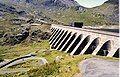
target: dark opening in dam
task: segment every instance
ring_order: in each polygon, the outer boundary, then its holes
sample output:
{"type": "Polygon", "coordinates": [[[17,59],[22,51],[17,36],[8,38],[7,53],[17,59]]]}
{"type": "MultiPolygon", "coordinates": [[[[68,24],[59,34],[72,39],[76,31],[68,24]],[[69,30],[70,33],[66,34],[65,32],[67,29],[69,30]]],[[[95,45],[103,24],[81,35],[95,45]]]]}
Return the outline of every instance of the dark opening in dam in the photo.
{"type": "Polygon", "coordinates": [[[62,37],[61,35],[61,38],[58,42],[54,47],[56,49],[65,36],[67,35],[68,31],[66,31],[63,35],[62,37]]]}
{"type": "Polygon", "coordinates": [[[107,56],[107,55],[109,52],[111,48],[111,41],[110,40],[106,42],[105,42],[101,48],[96,55],[107,56]]]}
{"type": "Polygon", "coordinates": [[[50,43],[51,44],[52,44],[54,40],[55,40],[57,36],[61,31],[60,29],[53,38],[50,43]]]}
{"type": "Polygon", "coordinates": [[[58,40],[59,40],[61,36],[64,32],[64,29],[56,39],[52,45],[53,47],[55,45],[58,40]]]}
{"type": "Polygon", "coordinates": [[[85,52],[84,54],[92,54],[93,52],[99,44],[99,39],[101,38],[97,38],[93,40],[93,41],[85,52]]]}
{"type": "Polygon", "coordinates": [[[113,56],[114,57],[119,58],[120,55],[119,54],[120,49],[119,47],[113,56]]]}
{"type": "Polygon", "coordinates": [[[62,50],[63,51],[65,51],[71,43],[75,38],[76,37],[76,33],[73,35],[72,36],[68,42],[62,50]]]}
{"type": "Polygon", "coordinates": [[[68,39],[69,38],[70,38],[72,32],[70,32],[61,44],[58,49],[59,51],[68,39]]]}
{"type": "Polygon", "coordinates": [[[87,44],[89,42],[90,38],[90,36],[87,36],[83,41],[74,54],[75,55],[77,55],[81,53],[81,52],[87,44]]]}
{"type": "Polygon", "coordinates": [[[53,33],[53,34],[49,40],[50,42],[56,34],[56,33],[58,30],[59,29],[55,29],[53,33]]]}
{"type": "Polygon", "coordinates": [[[68,51],[68,53],[72,52],[73,50],[77,45],[80,41],[82,39],[83,35],[82,34],[78,36],[78,37],[73,44],[68,51]]]}

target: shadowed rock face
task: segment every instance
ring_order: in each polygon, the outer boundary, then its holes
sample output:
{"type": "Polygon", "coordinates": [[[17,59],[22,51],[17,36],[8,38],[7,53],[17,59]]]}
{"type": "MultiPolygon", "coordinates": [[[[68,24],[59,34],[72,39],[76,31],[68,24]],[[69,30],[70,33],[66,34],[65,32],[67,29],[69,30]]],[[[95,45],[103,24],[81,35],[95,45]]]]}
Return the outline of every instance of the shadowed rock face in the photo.
{"type": "Polygon", "coordinates": [[[18,44],[22,42],[34,42],[32,41],[40,42],[42,40],[47,40],[50,38],[51,34],[52,33],[47,32],[44,32],[40,30],[33,30],[32,32],[28,30],[22,30],[21,32],[15,35],[11,34],[6,34],[8,33],[4,34],[2,38],[3,38],[3,41],[2,45],[14,45],[18,44]]]}
{"type": "Polygon", "coordinates": [[[119,4],[119,0],[109,0],[106,2],[104,3],[106,3],[116,4],[114,5],[119,4]]]}
{"type": "Polygon", "coordinates": [[[20,41],[22,41],[26,39],[29,35],[29,32],[28,31],[24,31],[20,34],[22,35],[17,35],[16,38],[17,39],[20,41]]]}

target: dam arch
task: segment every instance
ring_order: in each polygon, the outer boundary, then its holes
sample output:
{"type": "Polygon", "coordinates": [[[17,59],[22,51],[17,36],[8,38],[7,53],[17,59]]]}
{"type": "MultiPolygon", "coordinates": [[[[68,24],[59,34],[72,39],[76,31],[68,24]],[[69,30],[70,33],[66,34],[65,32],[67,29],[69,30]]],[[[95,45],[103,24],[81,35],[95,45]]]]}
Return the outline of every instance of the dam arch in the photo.
{"type": "Polygon", "coordinates": [[[60,34],[56,39],[52,45],[53,47],[55,44],[60,38],[64,32],[64,30],[62,30],[60,34]]]}
{"type": "Polygon", "coordinates": [[[108,41],[104,43],[96,55],[105,56],[107,56],[109,52],[111,49],[111,40],[108,40],[108,41]]]}
{"type": "Polygon", "coordinates": [[[73,33],[75,34],[71,35],[71,37],[68,41],[67,43],[62,50],[63,51],[65,51],[71,43],[75,38],[77,33],[73,33]]]}
{"type": "Polygon", "coordinates": [[[77,49],[74,54],[75,55],[79,55],[84,48],[86,46],[90,39],[90,35],[88,35],[82,42],[77,49]]]}
{"type": "Polygon", "coordinates": [[[62,42],[61,44],[58,48],[59,51],[68,39],[69,37],[70,39],[70,37],[72,33],[73,32],[68,32],[70,33],[66,36],[68,37],[65,37],[65,38],[62,42]]]}
{"type": "Polygon", "coordinates": [[[54,28],[49,29],[51,30],[52,33],[54,30],[54,28]]]}
{"type": "Polygon", "coordinates": [[[62,35],[64,36],[61,36],[60,41],[59,39],[58,43],[56,43],[55,47],[54,45],[55,50],[66,35],[67,35],[68,31],[64,31],[66,32],[62,35]]]}
{"type": "Polygon", "coordinates": [[[83,34],[80,34],[72,45],[67,52],[67,53],[71,53],[73,50],[77,45],[79,43],[83,36],[83,34]]]}
{"type": "Polygon", "coordinates": [[[120,53],[120,49],[119,47],[113,56],[114,57],[119,58],[120,54],[119,51],[120,53]]]}
{"type": "Polygon", "coordinates": [[[92,54],[95,49],[96,49],[99,44],[100,40],[99,36],[98,38],[95,38],[92,42],[88,48],[84,53],[85,54],[92,54]]]}
{"type": "Polygon", "coordinates": [[[51,45],[53,42],[61,31],[61,30],[62,29],[58,30],[56,34],[50,42],[51,45]]]}
{"type": "Polygon", "coordinates": [[[56,34],[58,30],[59,29],[55,29],[49,40],[49,43],[51,41],[56,34]]]}

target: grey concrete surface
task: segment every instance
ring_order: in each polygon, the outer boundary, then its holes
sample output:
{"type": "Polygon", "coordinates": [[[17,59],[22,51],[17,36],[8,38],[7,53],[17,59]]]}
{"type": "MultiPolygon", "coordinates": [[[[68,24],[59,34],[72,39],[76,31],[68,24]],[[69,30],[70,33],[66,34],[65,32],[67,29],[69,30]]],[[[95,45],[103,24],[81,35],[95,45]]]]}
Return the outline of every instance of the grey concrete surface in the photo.
{"type": "MultiPolygon", "coordinates": [[[[92,59],[88,59],[83,61],[79,63],[79,67],[82,75],[82,77],[119,77],[119,61],[107,60],[105,60],[97,58],[90,58],[92,59]]],[[[78,76],[80,75],[76,76],[76,77],[80,77],[78,76]]]]}

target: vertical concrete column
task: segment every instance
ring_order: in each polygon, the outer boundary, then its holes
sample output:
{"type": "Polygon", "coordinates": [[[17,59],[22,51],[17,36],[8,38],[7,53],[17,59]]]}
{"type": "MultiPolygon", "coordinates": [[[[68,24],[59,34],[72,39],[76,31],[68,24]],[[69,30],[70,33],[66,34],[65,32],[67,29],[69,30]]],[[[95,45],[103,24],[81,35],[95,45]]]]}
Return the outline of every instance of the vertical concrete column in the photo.
{"type": "MultiPolygon", "coordinates": [[[[119,47],[120,49],[119,43],[117,42],[113,42],[112,40],[111,44],[112,42],[111,47],[111,48],[107,56],[108,57],[113,57],[113,56],[116,52],[118,49],[119,47]]],[[[119,40],[119,39],[118,38],[118,40],[119,40]]]]}
{"type": "Polygon", "coordinates": [[[50,30],[52,31],[54,28],[51,27],[50,30]]]}
{"type": "Polygon", "coordinates": [[[49,40],[49,42],[52,40],[58,31],[60,29],[57,29],[54,33],[49,40]]]}
{"type": "Polygon", "coordinates": [[[59,28],[58,30],[53,38],[50,42],[51,45],[55,39],[58,35],[61,30],[59,28]]]}
{"type": "Polygon", "coordinates": [[[54,46],[58,41],[60,39],[64,32],[64,30],[62,30],[62,31],[59,36],[59,38],[58,36],[52,45],[54,48],[54,46]]]}
{"type": "Polygon", "coordinates": [[[61,31],[57,36],[55,40],[54,39],[51,45],[53,45],[57,40],[60,36],[63,31],[61,29],[61,31]]]}
{"type": "Polygon", "coordinates": [[[58,49],[62,43],[68,35],[70,32],[67,33],[67,34],[62,40],[59,44],[56,49],[58,49]]]}
{"type": "Polygon", "coordinates": [[[51,31],[52,35],[54,33],[52,32],[56,29],[52,28],[51,31]]]}
{"type": "Polygon", "coordinates": [[[84,54],[84,53],[88,48],[92,42],[93,42],[94,38],[90,37],[90,39],[86,46],[84,48],[81,52],[80,54],[84,54]]]}
{"type": "Polygon", "coordinates": [[[113,56],[117,50],[118,49],[111,49],[111,52],[110,50],[107,56],[108,57],[113,57],[113,56]]]}
{"type": "Polygon", "coordinates": [[[70,54],[70,55],[74,55],[74,54],[83,41],[86,37],[85,35],[84,35],[81,40],[74,49],[70,54]]]}
{"type": "Polygon", "coordinates": [[[71,33],[71,35],[65,43],[60,50],[61,52],[62,50],[69,41],[71,38],[75,33],[71,33]]]}
{"type": "Polygon", "coordinates": [[[50,28],[51,33],[52,31],[52,30],[55,28],[51,27],[50,28]]]}
{"type": "Polygon", "coordinates": [[[55,48],[57,45],[65,34],[66,32],[66,30],[64,30],[64,32],[59,39],[54,46],[55,48]]]}
{"type": "Polygon", "coordinates": [[[112,57],[114,57],[119,58],[120,56],[120,48],[118,48],[112,57]]]}
{"type": "Polygon", "coordinates": [[[106,41],[100,41],[99,45],[97,47],[93,52],[92,55],[96,55],[101,48],[105,42],[106,41]]]}
{"type": "Polygon", "coordinates": [[[55,28],[51,26],[50,29],[55,28]]]}
{"type": "Polygon", "coordinates": [[[51,40],[56,33],[58,29],[55,29],[52,35],[49,40],[50,42],[51,40]]]}
{"type": "Polygon", "coordinates": [[[67,52],[76,40],[79,36],[78,34],[75,38],[65,51],[66,54],[67,52]]]}

